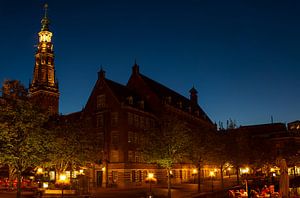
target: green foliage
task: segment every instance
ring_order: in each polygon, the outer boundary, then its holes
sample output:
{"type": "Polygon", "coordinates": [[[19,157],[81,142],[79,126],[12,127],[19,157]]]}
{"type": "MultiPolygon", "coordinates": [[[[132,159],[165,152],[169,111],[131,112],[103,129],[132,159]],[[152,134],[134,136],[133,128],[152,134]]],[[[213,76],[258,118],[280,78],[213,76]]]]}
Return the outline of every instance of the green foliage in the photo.
{"type": "Polygon", "coordinates": [[[191,136],[191,132],[187,125],[179,120],[173,119],[169,117],[164,117],[166,118],[162,119],[158,127],[148,131],[145,135],[145,143],[142,149],[144,155],[144,159],[148,162],[152,163],[156,163],[164,168],[170,169],[173,165],[173,164],[181,161],[187,157],[188,150],[190,149],[191,136]]]}
{"type": "Polygon", "coordinates": [[[0,161],[5,164],[7,164],[16,171],[20,173],[24,171],[28,168],[38,165],[45,160],[45,154],[48,149],[48,131],[44,127],[45,122],[47,121],[47,117],[43,114],[38,111],[32,104],[25,100],[21,100],[17,99],[15,100],[11,99],[7,101],[5,107],[4,105],[0,106],[0,142],[1,146],[0,153],[0,161]]]}
{"type": "Polygon", "coordinates": [[[60,172],[64,171],[68,169],[75,169],[80,166],[84,166],[88,163],[93,163],[97,159],[101,159],[101,154],[99,146],[97,144],[97,139],[93,133],[87,133],[87,128],[83,126],[83,122],[74,123],[76,122],[61,122],[52,128],[52,132],[54,140],[55,140],[48,155],[48,159],[44,166],[47,167],[55,168],[56,171],[60,172]]]}
{"type": "Polygon", "coordinates": [[[217,137],[213,129],[209,127],[201,127],[203,128],[194,129],[192,133],[192,140],[189,145],[190,147],[189,151],[190,151],[189,155],[189,159],[195,164],[196,164],[198,167],[199,163],[203,163],[211,161],[214,156],[214,150],[219,147],[216,147],[216,139],[217,137]]]}

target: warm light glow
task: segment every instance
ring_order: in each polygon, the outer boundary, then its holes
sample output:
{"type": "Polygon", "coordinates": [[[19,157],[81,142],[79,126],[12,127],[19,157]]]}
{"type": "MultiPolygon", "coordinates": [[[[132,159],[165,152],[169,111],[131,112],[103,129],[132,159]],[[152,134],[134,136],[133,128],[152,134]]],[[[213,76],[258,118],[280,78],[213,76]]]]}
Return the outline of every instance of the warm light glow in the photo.
{"type": "Polygon", "coordinates": [[[52,33],[47,31],[43,31],[39,32],[39,42],[51,42],[52,33]]]}
{"type": "Polygon", "coordinates": [[[271,167],[270,172],[274,172],[275,170],[276,169],[272,168],[271,167]]]}
{"type": "Polygon", "coordinates": [[[276,173],[273,173],[272,176],[275,177],[276,177],[276,173]]]}
{"type": "Polygon", "coordinates": [[[106,168],[104,167],[102,167],[102,171],[105,171],[106,168]]]}
{"type": "Polygon", "coordinates": [[[83,174],[84,171],[81,169],[79,170],[79,174],[83,174]]]}
{"type": "Polygon", "coordinates": [[[59,177],[59,180],[63,182],[66,181],[67,177],[65,174],[61,174],[59,177]]]}
{"type": "Polygon", "coordinates": [[[217,169],[215,167],[214,171],[217,172],[217,169]]]}
{"type": "Polygon", "coordinates": [[[48,186],[48,182],[43,182],[43,188],[48,188],[49,184],[48,186]]]}
{"type": "Polygon", "coordinates": [[[149,179],[153,179],[154,178],[154,174],[152,173],[148,173],[148,177],[149,179]]]}
{"type": "Polygon", "coordinates": [[[174,174],[173,173],[172,170],[169,171],[170,175],[174,174]]]}
{"type": "Polygon", "coordinates": [[[197,169],[193,169],[193,174],[197,174],[197,169]]]}
{"type": "Polygon", "coordinates": [[[232,169],[229,167],[226,169],[229,171],[232,169]]]}
{"type": "Polygon", "coordinates": [[[215,172],[214,171],[210,171],[209,174],[209,176],[214,177],[215,176],[215,172]]]}
{"type": "Polygon", "coordinates": [[[241,169],[241,171],[243,174],[248,173],[249,173],[249,170],[251,170],[247,167],[243,169],[241,169]]]}
{"type": "Polygon", "coordinates": [[[42,168],[38,168],[37,170],[37,174],[43,174],[43,169],[42,168]]]}
{"type": "Polygon", "coordinates": [[[70,182],[66,174],[62,174],[60,175],[59,176],[59,181],[58,179],[57,183],[64,184],[68,184],[70,182]]]}

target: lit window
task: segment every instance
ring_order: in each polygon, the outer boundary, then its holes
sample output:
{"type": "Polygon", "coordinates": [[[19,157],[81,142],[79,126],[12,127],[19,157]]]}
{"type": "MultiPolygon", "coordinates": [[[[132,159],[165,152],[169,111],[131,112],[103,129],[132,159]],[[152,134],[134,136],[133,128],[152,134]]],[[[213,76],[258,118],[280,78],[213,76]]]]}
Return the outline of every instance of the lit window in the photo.
{"type": "Polygon", "coordinates": [[[112,171],[112,173],[113,183],[117,183],[118,177],[118,172],[116,171],[112,171]]]}
{"type": "Polygon", "coordinates": [[[133,143],[134,141],[134,133],[132,131],[128,131],[128,143],[133,143]]]}
{"type": "Polygon", "coordinates": [[[51,42],[52,33],[47,31],[43,31],[39,32],[39,42],[51,42]]]}

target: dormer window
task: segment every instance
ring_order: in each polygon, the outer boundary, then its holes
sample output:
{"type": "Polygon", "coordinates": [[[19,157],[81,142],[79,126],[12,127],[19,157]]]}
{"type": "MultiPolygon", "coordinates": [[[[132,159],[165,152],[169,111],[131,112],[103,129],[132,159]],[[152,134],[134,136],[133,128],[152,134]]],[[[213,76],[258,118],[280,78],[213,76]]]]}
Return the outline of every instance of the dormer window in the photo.
{"type": "Polygon", "coordinates": [[[130,96],[128,98],[127,96],[128,103],[129,105],[133,105],[133,98],[134,97],[130,96]]]}
{"type": "Polygon", "coordinates": [[[142,99],[139,104],[141,109],[144,109],[144,101],[142,99]]]}
{"type": "Polygon", "coordinates": [[[178,107],[181,108],[182,108],[182,102],[180,100],[178,103],[178,107]]]}

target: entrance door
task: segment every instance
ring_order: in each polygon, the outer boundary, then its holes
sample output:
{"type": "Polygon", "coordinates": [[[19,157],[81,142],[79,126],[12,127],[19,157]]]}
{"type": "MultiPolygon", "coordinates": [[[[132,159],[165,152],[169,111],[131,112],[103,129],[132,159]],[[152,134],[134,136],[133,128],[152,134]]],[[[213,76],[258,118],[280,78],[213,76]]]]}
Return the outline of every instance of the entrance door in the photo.
{"type": "Polygon", "coordinates": [[[97,187],[102,187],[103,177],[103,171],[97,171],[97,187]]]}

